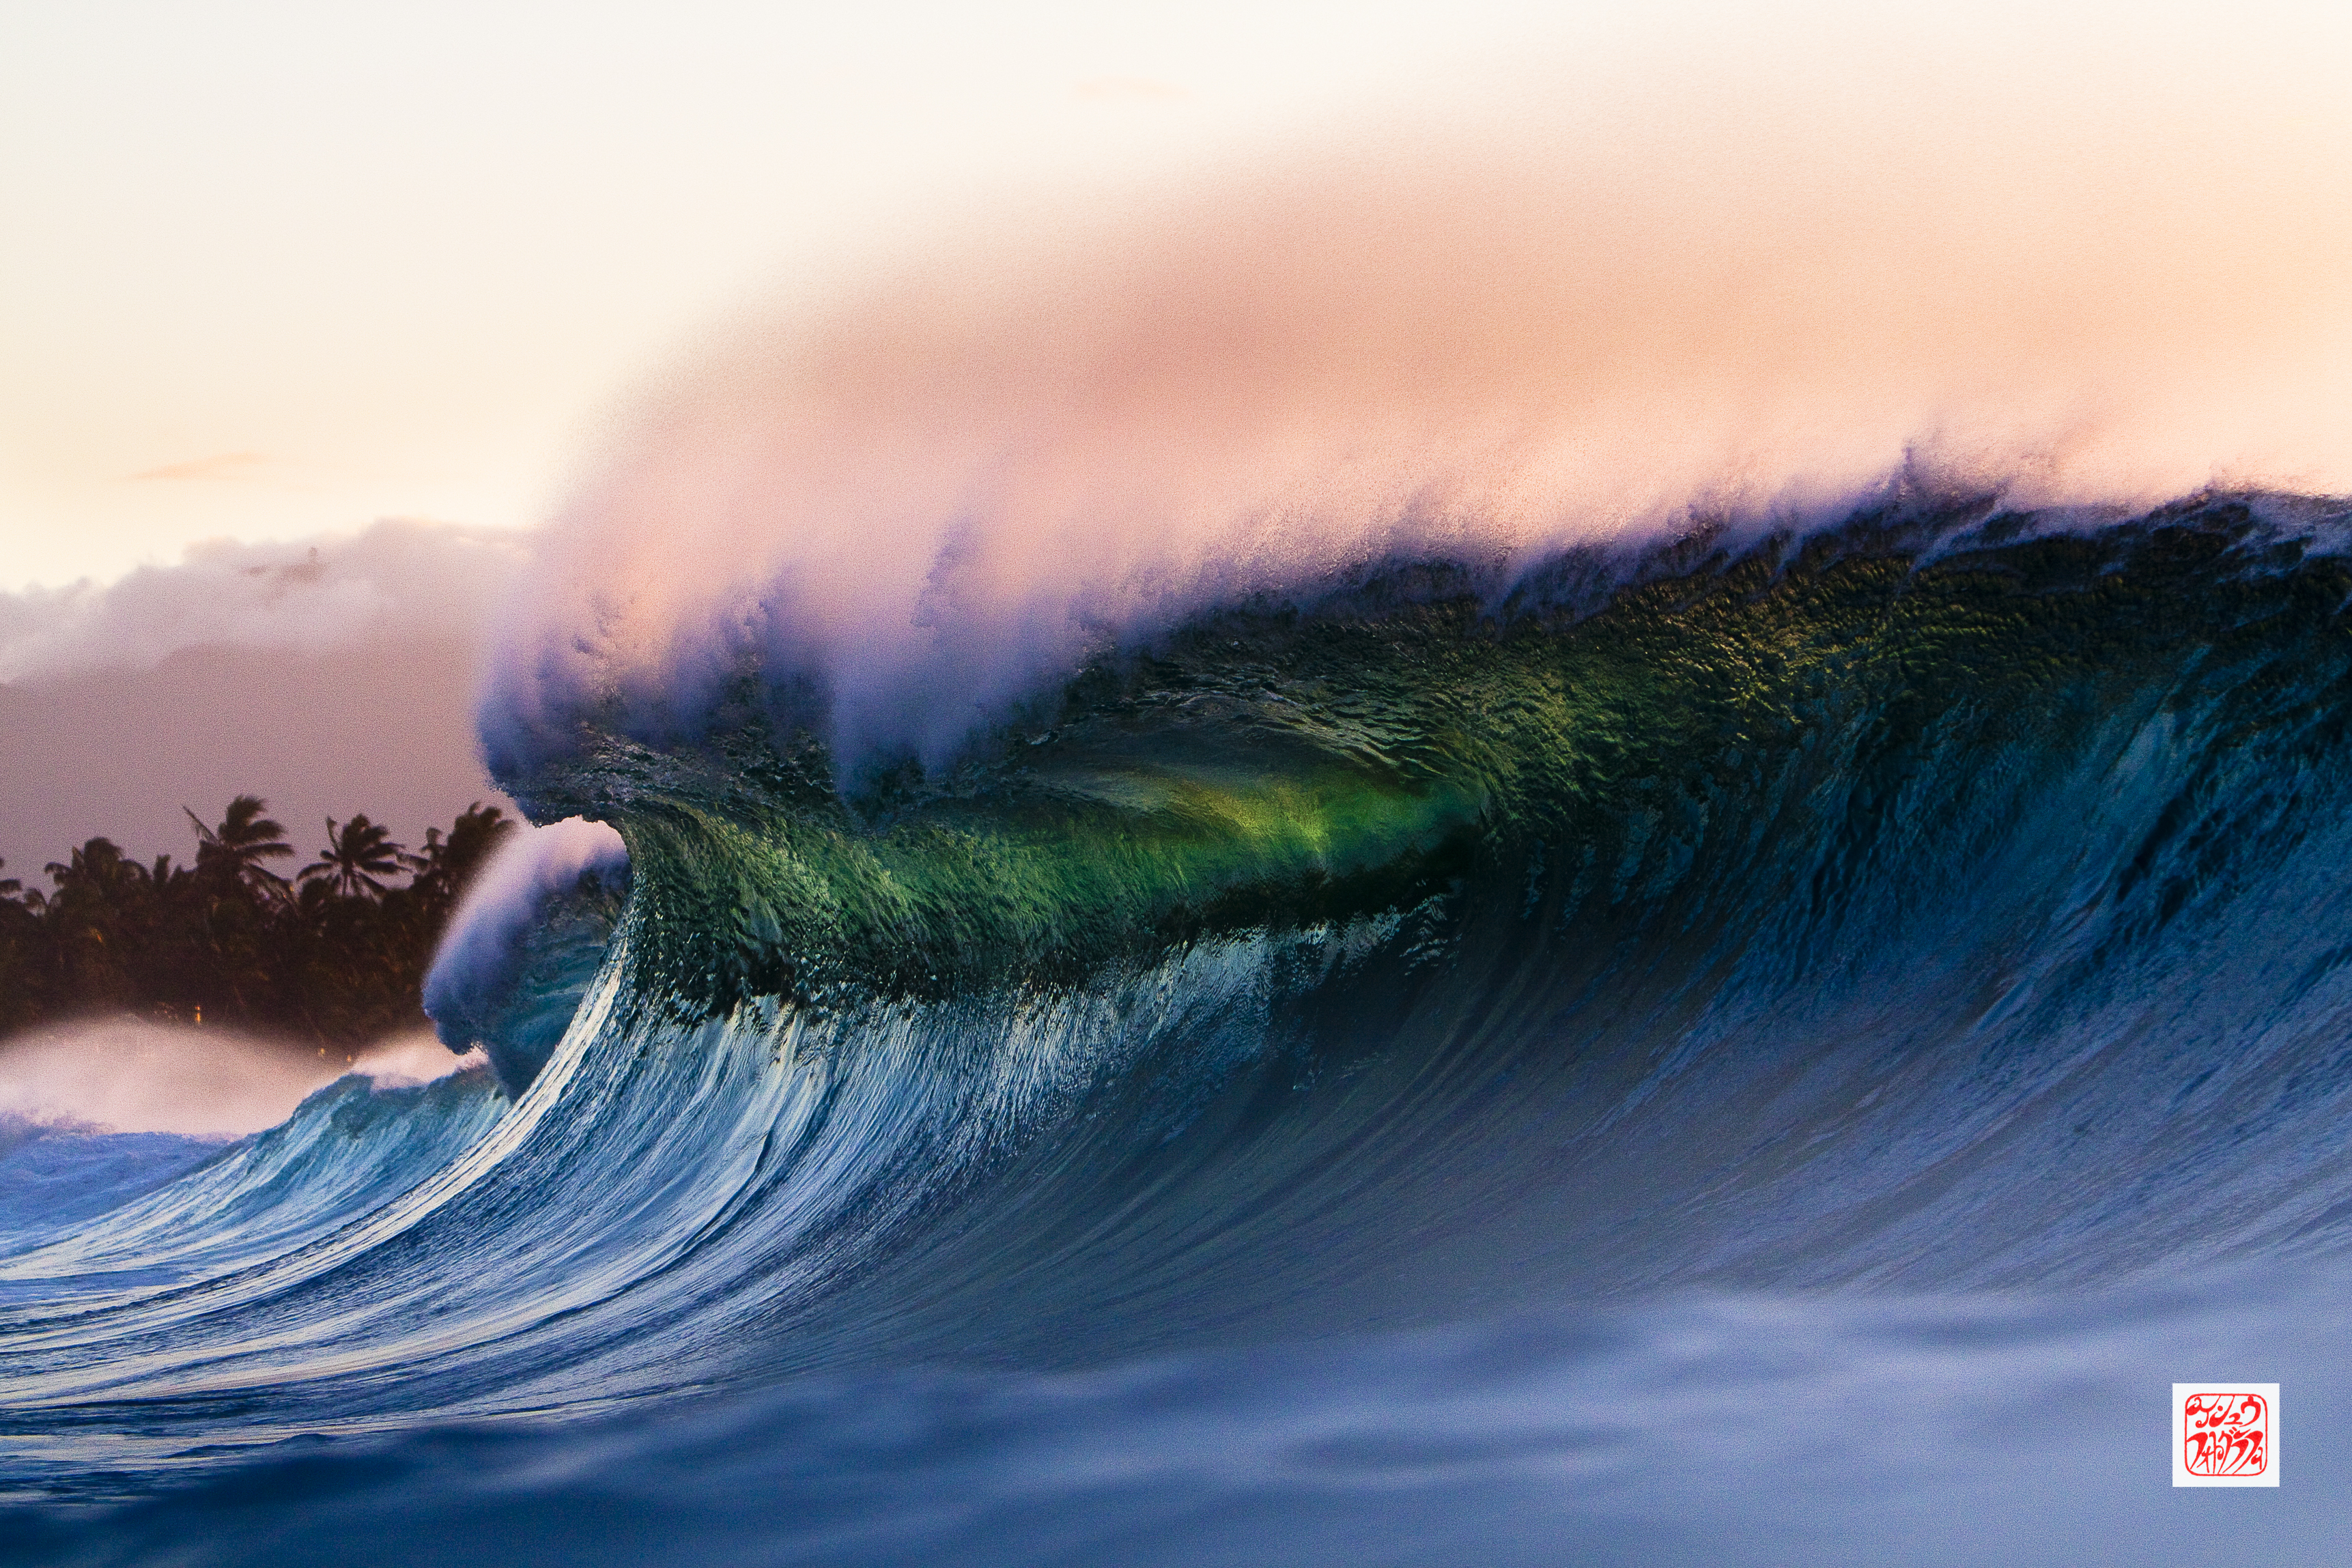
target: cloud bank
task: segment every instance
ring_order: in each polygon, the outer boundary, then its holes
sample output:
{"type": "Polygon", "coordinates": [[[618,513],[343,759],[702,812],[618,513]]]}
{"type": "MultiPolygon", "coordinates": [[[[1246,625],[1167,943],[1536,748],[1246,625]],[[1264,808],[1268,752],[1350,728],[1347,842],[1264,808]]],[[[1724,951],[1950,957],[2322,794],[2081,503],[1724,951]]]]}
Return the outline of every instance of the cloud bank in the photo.
{"type": "Polygon", "coordinates": [[[375,640],[475,639],[527,558],[529,536],[513,529],[385,519],[360,533],[258,544],[217,540],[192,546],[177,565],[142,568],[113,582],[0,593],[0,684],[32,683],[95,671],[149,669],[185,649],[229,647],[319,653],[375,640]]]}
{"type": "Polygon", "coordinates": [[[1804,519],[1909,466],[2002,489],[2022,504],[2142,504],[2219,483],[2352,489],[2352,121],[2330,78],[2347,59],[2342,26],[2311,17],[2203,31],[2158,7],[2125,37],[2052,13],[2004,23],[1877,24],[1858,12],[1679,17],[1604,59],[1552,60],[1284,155],[1220,169],[1179,188],[1001,209],[859,273],[831,297],[740,322],[677,367],[563,514],[505,626],[484,725],[494,768],[524,766],[589,706],[679,725],[745,655],[818,693],[840,750],[949,753],[983,717],[1113,636],[1135,635],[1222,594],[1287,585],[1395,549],[1507,561],[1684,527],[1695,514],[1804,519]]]}
{"type": "Polygon", "coordinates": [[[235,794],[262,793],[306,852],[317,844],[324,819],[365,811],[411,844],[475,800],[499,800],[478,758],[471,712],[486,623],[526,559],[529,534],[394,520],[358,533],[252,546],[222,541],[194,547],[178,565],[142,569],[117,581],[0,596],[0,873],[40,884],[40,868],[93,834],[106,834],[141,860],[165,852],[184,862],[194,849],[183,805],[212,821],[235,794]]]}

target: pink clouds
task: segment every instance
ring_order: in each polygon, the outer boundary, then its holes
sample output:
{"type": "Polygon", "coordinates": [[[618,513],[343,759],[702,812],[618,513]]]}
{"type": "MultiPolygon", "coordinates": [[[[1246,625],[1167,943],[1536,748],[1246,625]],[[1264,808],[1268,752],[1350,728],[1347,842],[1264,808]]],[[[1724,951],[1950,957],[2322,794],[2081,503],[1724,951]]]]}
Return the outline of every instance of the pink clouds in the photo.
{"type": "Polygon", "coordinates": [[[369,640],[473,636],[526,556],[526,537],[515,531],[395,520],[382,521],[359,534],[250,545],[220,539],[191,546],[177,566],[142,568],[114,582],[0,594],[0,683],[22,683],[103,669],[144,669],[183,650],[223,645],[316,653],[369,640]]]}

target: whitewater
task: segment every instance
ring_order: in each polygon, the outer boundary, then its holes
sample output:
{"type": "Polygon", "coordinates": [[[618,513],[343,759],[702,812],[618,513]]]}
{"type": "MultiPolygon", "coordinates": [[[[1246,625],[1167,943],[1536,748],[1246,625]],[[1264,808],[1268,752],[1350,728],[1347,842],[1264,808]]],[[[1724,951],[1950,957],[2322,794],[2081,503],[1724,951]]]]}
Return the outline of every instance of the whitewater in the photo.
{"type": "Polygon", "coordinates": [[[2118,110],[2092,89],[2023,122],[1998,86],[1923,128],[1916,84],[1837,69],[1768,84],[1846,119],[1707,120],[1727,83],[1696,72],[1665,114],[1391,135],[1141,198],[995,220],[698,347],[625,415],[496,624],[478,713],[486,765],[535,822],[468,899],[426,989],[457,1071],[420,1082],[352,1073],[236,1139],[0,1120],[0,1563],[2039,1563],[2330,1561],[2352,1493],[2352,521],[2343,169],[2218,62],[2215,88],[2075,158],[2048,157],[2051,124],[2118,110]],[[2277,1490],[2174,1490],[2169,1389],[2197,1378],[2281,1384],[2277,1490]],[[2180,173],[2160,193],[2131,176],[2155,146],[2180,173]]]}

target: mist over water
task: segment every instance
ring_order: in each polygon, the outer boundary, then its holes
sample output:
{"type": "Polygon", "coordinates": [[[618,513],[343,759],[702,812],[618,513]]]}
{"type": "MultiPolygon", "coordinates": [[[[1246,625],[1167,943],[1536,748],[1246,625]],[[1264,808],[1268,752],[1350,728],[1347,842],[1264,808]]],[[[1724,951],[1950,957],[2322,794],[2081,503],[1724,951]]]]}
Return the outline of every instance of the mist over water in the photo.
{"type": "Polygon", "coordinates": [[[0,1248],[13,1249],[32,1236],[67,1232],[125,1207],[224,1157],[237,1138],[281,1124],[320,1089],[341,1082],[397,1091],[484,1066],[481,1052],[454,1056],[428,1034],[402,1036],[352,1054],[300,1052],[282,1041],[244,1039],[230,1030],[160,1024],[130,1016],[37,1030],[0,1044],[0,1248]]]}
{"type": "Polygon", "coordinates": [[[273,1124],[286,1116],[306,1093],[331,1076],[324,1066],[298,1059],[284,1048],[241,1040],[223,1030],[204,1031],[122,1018],[12,1040],[0,1054],[0,1112],[21,1119],[89,1124],[116,1131],[172,1133],[225,1137],[273,1124]]]}
{"type": "Polygon", "coordinates": [[[194,1028],[121,1017],[35,1031],[0,1044],[0,1117],[121,1133],[161,1133],[220,1139],[261,1130],[283,1121],[309,1093],[351,1071],[389,1082],[421,1082],[445,1075],[459,1066],[426,1035],[405,1036],[353,1054],[340,1048],[320,1055],[278,1041],[246,1039],[228,1030],[194,1028]]]}

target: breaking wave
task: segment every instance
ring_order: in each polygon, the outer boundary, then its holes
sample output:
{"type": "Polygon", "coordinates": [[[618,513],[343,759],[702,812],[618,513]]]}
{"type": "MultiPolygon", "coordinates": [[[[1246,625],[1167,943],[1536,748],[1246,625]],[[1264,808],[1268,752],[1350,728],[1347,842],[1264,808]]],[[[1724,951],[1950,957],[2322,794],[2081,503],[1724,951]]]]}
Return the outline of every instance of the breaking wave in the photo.
{"type": "MultiPolygon", "coordinates": [[[[1826,528],[1562,550],[1534,565],[1394,555],[1100,643],[1069,677],[1010,701],[944,758],[886,748],[846,764],[803,669],[739,657],[691,716],[651,723],[615,688],[500,776],[536,820],[605,822],[627,851],[568,828],[489,890],[436,981],[445,1038],[494,1064],[412,1086],[345,1078],[272,1127],[112,1204],[0,1235],[9,1544],[18,1561],[372,1561],[371,1532],[409,1520],[405,1561],[485,1563],[556,1542],[622,1559],[689,1531],[716,1561],[1557,1561],[1562,1531],[1611,1542],[1595,1560],[1924,1561],[2066,1561],[2084,1539],[2176,1542],[2161,1490],[2163,1385],[2180,1376],[2281,1377],[2300,1425],[2352,1396],[2334,1357],[2352,1191],[2339,1132],[2352,1100],[2352,620],[2340,506],[2272,495],[2206,496],[2117,524],[1898,490],[1826,528]],[[1836,1431],[1842,1478],[1811,1468],[1836,1431]]],[[[2316,1551],[2352,1479],[2302,1453],[2295,1492],[2258,1523],[2256,1545],[2316,1551]]],[[[0,1147],[0,1181],[27,1180],[23,1145],[0,1147]]]]}

